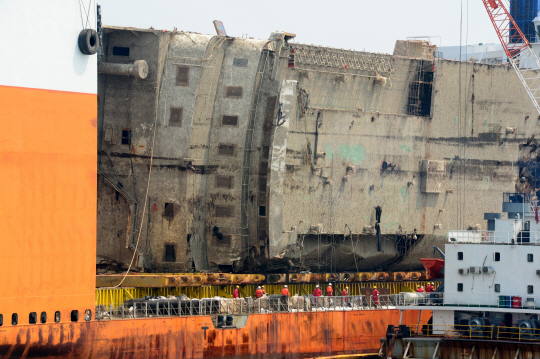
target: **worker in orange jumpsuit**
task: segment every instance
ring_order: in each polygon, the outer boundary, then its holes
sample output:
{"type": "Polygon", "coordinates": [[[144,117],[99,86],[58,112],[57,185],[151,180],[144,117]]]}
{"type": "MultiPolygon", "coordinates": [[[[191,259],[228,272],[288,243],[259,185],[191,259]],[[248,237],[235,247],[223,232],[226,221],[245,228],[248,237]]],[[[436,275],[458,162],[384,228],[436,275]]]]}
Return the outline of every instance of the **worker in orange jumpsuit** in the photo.
{"type": "Polygon", "coordinates": [[[434,292],[434,284],[433,282],[429,284],[427,284],[426,288],[426,292],[430,293],[433,292],[434,292]]]}
{"type": "Polygon", "coordinates": [[[264,284],[261,289],[262,290],[262,294],[265,295],[267,294],[265,290],[264,284]]]}
{"type": "Polygon", "coordinates": [[[372,293],[372,298],[374,303],[377,308],[379,304],[379,299],[380,293],[377,289],[377,287],[374,287],[374,289],[372,293]]]}
{"type": "Polygon", "coordinates": [[[416,291],[416,292],[421,293],[425,292],[424,288],[422,287],[424,286],[419,286],[416,291]]]}
{"type": "Polygon", "coordinates": [[[239,286],[235,286],[237,287],[235,288],[233,294],[233,298],[239,298],[239,286]]]}
{"type": "Polygon", "coordinates": [[[255,295],[257,299],[262,297],[263,296],[263,292],[261,287],[259,286],[256,291],[255,294],[255,295]]]}
{"type": "Polygon", "coordinates": [[[282,291],[282,295],[287,296],[289,296],[289,292],[287,288],[287,285],[285,285],[282,291]]]}
{"type": "Polygon", "coordinates": [[[330,282],[327,288],[327,296],[333,296],[333,288],[331,283],[330,282]]]}

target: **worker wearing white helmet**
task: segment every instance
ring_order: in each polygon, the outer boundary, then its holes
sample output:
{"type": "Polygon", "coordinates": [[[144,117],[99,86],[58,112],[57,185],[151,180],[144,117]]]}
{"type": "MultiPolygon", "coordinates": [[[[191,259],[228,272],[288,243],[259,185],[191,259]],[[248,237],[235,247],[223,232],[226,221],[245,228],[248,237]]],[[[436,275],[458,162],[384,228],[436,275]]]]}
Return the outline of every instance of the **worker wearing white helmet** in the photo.
{"type": "Polygon", "coordinates": [[[314,298],[315,297],[319,297],[322,296],[322,292],[320,288],[319,289],[319,285],[316,285],[315,289],[313,293],[314,298]]]}
{"type": "Polygon", "coordinates": [[[327,288],[327,296],[333,296],[333,288],[331,283],[330,282],[327,288]]]}
{"type": "Polygon", "coordinates": [[[261,286],[258,286],[257,291],[256,289],[255,295],[257,299],[262,297],[263,296],[263,292],[261,286]]]}
{"type": "Polygon", "coordinates": [[[282,291],[282,295],[287,296],[289,296],[289,292],[287,288],[287,285],[285,285],[282,291]]]}

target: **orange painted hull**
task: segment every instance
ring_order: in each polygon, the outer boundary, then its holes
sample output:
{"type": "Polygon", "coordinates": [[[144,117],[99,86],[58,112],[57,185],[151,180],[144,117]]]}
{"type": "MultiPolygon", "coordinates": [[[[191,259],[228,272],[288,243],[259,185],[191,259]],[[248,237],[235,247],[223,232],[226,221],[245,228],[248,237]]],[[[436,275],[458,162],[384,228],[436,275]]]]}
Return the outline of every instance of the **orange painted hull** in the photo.
{"type": "MultiPolygon", "coordinates": [[[[236,357],[286,357],[297,358],[321,355],[378,352],[380,345],[380,338],[385,336],[388,324],[399,324],[399,310],[361,310],[363,311],[255,314],[250,315],[245,328],[231,329],[214,329],[210,316],[199,316],[99,321],[6,327],[0,329],[0,353],[4,354],[4,359],[23,358],[122,358],[175,358],[236,357]]],[[[402,323],[417,323],[418,311],[404,311],[402,323]]],[[[422,311],[421,323],[427,323],[432,311],[422,311]]]]}

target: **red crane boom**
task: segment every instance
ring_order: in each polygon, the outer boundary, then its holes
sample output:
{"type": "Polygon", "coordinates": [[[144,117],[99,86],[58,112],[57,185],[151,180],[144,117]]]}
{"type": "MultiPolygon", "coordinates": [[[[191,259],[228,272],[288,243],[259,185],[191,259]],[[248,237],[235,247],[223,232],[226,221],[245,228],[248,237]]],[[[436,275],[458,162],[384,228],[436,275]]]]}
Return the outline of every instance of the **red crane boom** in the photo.
{"type": "Polygon", "coordinates": [[[529,42],[506,8],[501,0],[482,0],[494,27],[508,59],[526,90],[534,105],[540,115],[540,71],[540,60],[532,48],[529,42]]]}

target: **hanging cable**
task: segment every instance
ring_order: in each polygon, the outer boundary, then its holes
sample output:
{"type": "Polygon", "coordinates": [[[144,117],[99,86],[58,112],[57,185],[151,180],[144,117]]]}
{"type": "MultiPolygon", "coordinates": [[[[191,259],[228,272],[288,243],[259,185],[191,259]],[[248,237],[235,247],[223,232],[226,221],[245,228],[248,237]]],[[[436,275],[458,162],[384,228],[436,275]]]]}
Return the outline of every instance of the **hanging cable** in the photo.
{"type": "MultiPolygon", "coordinates": [[[[129,266],[121,281],[117,285],[111,288],[117,288],[124,282],[132,267],[137,252],[145,216],[147,203],[152,170],[152,166],[154,154],[154,150],[156,133],[158,114],[159,102],[159,94],[155,101],[155,109],[154,124],[150,157],[148,177],[144,203],[143,207],[143,211],[140,218],[140,224],[136,244],[132,258],[129,266]]],[[[164,61],[163,72],[165,72],[167,59],[167,55],[164,61]]],[[[160,87],[159,86],[161,92],[162,87],[161,85],[165,76],[162,74],[161,78],[160,87]]],[[[166,53],[168,54],[170,46],[171,40],[170,38],[169,40],[166,53]]],[[[171,36],[171,38],[174,34],[174,31],[171,36]]]]}

